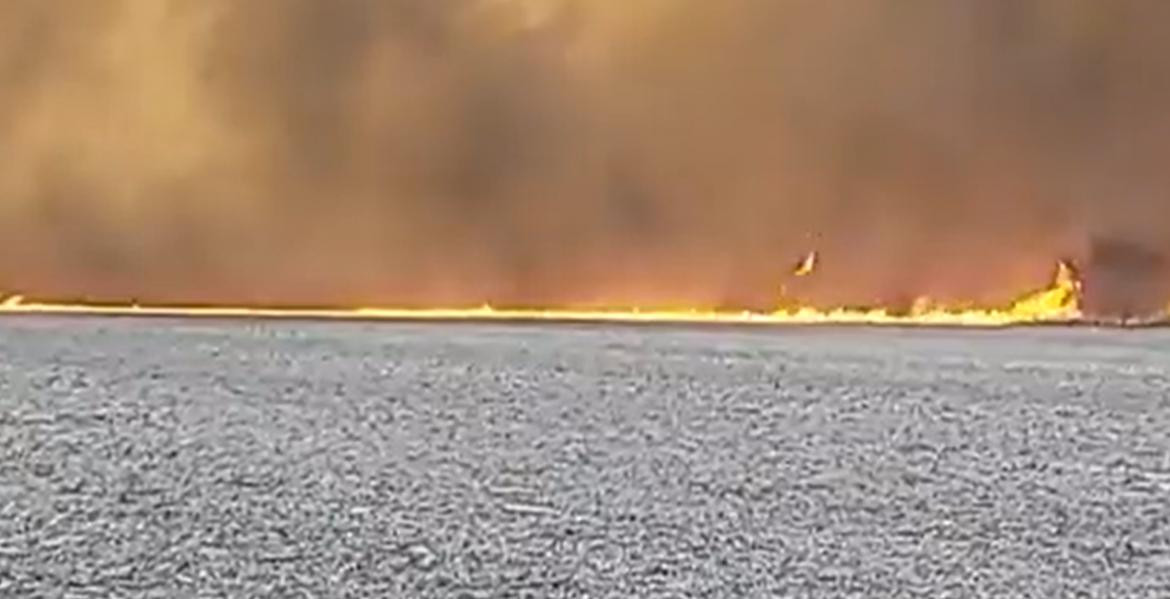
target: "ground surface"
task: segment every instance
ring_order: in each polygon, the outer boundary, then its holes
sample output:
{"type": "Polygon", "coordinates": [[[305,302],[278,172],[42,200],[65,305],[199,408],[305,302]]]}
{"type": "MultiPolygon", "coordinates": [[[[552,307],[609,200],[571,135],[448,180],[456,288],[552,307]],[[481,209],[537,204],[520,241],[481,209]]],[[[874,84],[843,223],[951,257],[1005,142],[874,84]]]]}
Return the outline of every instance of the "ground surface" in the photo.
{"type": "Polygon", "coordinates": [[[1021,330],[992,332],[849,329],[700,329],[640,327],[202,322],[66,319],[0,320],[0,596],[705,597],[1167,597],[1170,589],[1170,331],[1021,330]]]}

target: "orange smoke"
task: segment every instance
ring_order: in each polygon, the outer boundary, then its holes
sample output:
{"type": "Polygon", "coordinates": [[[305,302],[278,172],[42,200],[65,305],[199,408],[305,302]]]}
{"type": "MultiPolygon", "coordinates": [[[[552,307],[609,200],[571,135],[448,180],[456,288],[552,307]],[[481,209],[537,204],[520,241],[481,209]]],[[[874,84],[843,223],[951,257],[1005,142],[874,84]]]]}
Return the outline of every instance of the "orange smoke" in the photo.
{"type": "MultiPolygon", "coordinates": [[[[780,306],[808,314],[931,313],[950,307],[1011,307],[1023,290],[1045,287],[1055,257],[1085,258],[1087,239],[1108,236],[1170,256],[1167,210],[1170,87],[1150,83],[1170,80],[1170,3],[1147,1],[877,0],[847,4],[817,0],[632,0],[6,0],[0,11],[0,292],[27,296],[27,304],[470,307],[607,309],[624,306],[770,315],[780,306]],[[812,248],[818,250],[792,271],[791,260],[812,248]]],[[[1170,273],[1161,265],[1085,268],[1088,303],[1106,312],[1160,304],[1170,273]],[[1103,280],[1120,294],[1158,297],[1101,299],[1103,280]]]]}

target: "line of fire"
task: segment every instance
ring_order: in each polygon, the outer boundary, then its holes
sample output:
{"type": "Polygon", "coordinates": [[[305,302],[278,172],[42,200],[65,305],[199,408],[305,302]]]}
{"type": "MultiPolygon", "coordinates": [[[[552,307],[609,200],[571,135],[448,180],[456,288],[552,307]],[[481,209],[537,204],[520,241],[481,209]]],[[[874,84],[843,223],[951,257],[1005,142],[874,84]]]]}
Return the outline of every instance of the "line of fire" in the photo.
{"type": "Polygon", "coordinates": [[[1113,238],[1093,238],[1082,258],[1058,259],[1049,286],[1023,295],[1009,305],[988,307],[947,305],[922,296],[905,306],[817,307],[803,305],[787,297],[790,290],[826,267],[819,251],[812,250],[798,260],[784,278],[777,307],[771,311],[638,308],[623,306],[582,310],[552,307],[531,309],[499,308],[486,304],[476,308],[409,308],[375,307],[289,309],[246,306],[203,306],[73,303],[30,299],[18,294],[7,295],[0,304],[0,314],[14,315],[29,314],[271,318],[341,320],[464,320],[722,323],[741,324],[843,324],[994,327],[1036,324],[1088,324],[1118,326],[1149,326],[1170,323],[1170,306],[1162,299],[1170,296],[1166,273],[1168,261],[1164,255],[1131,242],[1113,238]]]}

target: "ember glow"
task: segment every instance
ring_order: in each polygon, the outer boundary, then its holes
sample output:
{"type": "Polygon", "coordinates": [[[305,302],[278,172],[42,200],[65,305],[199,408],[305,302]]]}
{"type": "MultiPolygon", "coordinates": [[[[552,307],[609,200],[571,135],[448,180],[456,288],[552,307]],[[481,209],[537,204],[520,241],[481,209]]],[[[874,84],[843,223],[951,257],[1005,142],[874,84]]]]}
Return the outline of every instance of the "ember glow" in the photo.
{"type": "Polygon", "coordinates": [[[814,251],[808,254],[796,267],[793,272],[794,276],[799,277],[805,277],[811,275],[816,269],[818,261],[818,253],[814,251]]]}

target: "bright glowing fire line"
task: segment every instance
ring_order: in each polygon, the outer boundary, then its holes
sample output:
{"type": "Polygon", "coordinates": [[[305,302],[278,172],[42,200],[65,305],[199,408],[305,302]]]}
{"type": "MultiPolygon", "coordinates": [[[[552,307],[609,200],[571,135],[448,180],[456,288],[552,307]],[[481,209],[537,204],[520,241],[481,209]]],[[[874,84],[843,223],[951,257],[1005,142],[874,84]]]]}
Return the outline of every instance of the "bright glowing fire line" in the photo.
{"type": "Polygon", "coordinates": [[[487,306],[471,309],[404,309],[382,308],[329,309],[273,309],[238,307],[173,307],[85,305],[26,302],[16,295],[0,304],[0,314],[87,315],[283,319],[433,321],[574,321],[620,323],[658,322],[671,323],[780,324],[840,324],[993,327],[1045,323],[1072,323],[1082,319],[1080,307],[1080,284],[1071,268],[1062,262],[1051,287],[1026,296],[1003,309],[953,309],[935,306],[928,300],[919,300],[907,314],[892,313],[885,309],[820,309],[805,307],[765,313],[686,310],[595,309],[591,310],[559,309],[537,310],[497,309],[487,306]]]}
{"type": "Polygon", "coordinates": [[[872,324],[950,326],[1004,326],[1016,324],[1074,322],[1079,315],[1029,317],[996,310],[931,311],[918,314],[892,314],[886,309],[861,310],[849,309],[818,310],[810,308],[775,313],[680,310],[603,309],[595,310],[572,310],[564,309],[530,310],[496,309],[488,307],[469,309],[393,309],[389,308],[325,309],[272,309],[237,307],[189,307],[113,306],[22,303],[0,307],[0,315],[68,315],[277,319],[425,321],[512,321],[521,320],[542,321],[629,322],[756,324],[872,324]]]}

